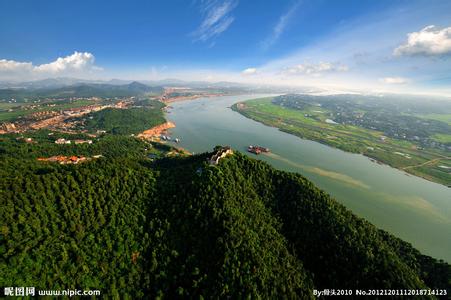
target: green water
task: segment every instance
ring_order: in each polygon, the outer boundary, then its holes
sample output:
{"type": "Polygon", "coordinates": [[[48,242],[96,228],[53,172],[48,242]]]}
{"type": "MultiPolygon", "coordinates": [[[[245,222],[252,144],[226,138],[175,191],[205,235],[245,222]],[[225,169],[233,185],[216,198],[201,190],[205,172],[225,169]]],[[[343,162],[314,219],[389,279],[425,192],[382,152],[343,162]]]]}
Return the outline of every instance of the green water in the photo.
{"type": "Polygon", "coordinates": [[[348,153],[312,141],[304,140],[246,118],[230,109],[230,106],[236,102],[259,97],[264,95],[246,95],[199,99],[192,101],[173,103],[167,118],[178,126],[170,131],[173,137],[181,138],[180,146],[194,153],[209,151],[216,145],[228,145],[245,153],[248,145],[255,144],[270,148],[271,154],[258,156],[248,153],[252,157],[266,161],[278,169],[297,172],[308,178],[358,215],[378,226],[411,243],[423,253],[451,262],[451,188],[424,180],[388,166],[378,164],[361,155],[348,153]]]}

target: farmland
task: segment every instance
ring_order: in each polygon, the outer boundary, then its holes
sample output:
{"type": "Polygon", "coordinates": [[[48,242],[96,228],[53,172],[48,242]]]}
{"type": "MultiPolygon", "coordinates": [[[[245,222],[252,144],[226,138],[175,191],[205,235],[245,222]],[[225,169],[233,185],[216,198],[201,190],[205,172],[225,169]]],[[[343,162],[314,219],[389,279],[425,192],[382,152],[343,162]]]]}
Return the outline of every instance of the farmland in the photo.
{"type": "MultiPolygon", "coordinates": [[[[349,152],[360,153],[377,161],[405,171],[432,181],[447,185],[451,185],[451,175],[448,169],[438,167],[451,161],[449,151],[430,147],[426,148],[412,141],[390,137],[382,131],[374,130],[355,125],[338,123],[332,120],[333,111],[323,106],[311,105],[303,105],[297,108],[282,106],[274,103],[274,98],[261,98],[235,104],[232,108],[247,117],[270,126],[276,127],[285,132],[307,139],[312,140],[349,152]]],[[[440,139],[444,142],[448,143],[448,134],[434,135],[433,139],[440,139]]]]}

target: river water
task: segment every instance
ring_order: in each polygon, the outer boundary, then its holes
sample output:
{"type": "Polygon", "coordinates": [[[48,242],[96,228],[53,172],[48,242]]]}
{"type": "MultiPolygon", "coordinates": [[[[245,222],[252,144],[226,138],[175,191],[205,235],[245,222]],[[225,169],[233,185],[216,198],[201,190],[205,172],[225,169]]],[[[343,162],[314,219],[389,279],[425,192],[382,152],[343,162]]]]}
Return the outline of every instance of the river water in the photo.
{"type": "Polygon", "coordinates": [[[229,145],[252,157],[266,161],[278,169],[301,173],[356,214],[368,220],[375,225],[409,242],[425,254],[451,262],[451,188],[424,180],[388,166],[378,164],[361,155],[348,153],[316,142],[302,139],[249,119],[230,109],[231,105],[239,101],[261,97],[266,95],[242,95],[221,97],[203,98],[190,101],[172,103],[166,118],[176,124],[176,128],[171,129],[171,135],[181,139],[179,146],[196,153],[211,151],[215,145],[229,145]],[[270,148],[271,154],[256,156],[245,151],[250,143],[270,148]]]}

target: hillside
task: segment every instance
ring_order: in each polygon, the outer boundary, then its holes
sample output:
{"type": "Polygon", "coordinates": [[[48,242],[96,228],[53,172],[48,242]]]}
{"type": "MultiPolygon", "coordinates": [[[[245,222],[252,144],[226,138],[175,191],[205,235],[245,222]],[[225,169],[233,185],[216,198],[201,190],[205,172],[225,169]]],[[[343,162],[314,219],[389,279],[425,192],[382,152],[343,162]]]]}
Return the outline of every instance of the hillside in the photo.
{"type": "Polygon", "coordinates": [[[160,102],[152,101],[152,106],[144,107],[134,107],[126,109],[122,109],[110,108],[95,112],[89,114],[78,119],[85,121],[84,122],[83,129],[90,131],[103,130],[113,134],[136,134],[150,128],[165,122],[165,118],[161,109],[164,105],[160,102]]]}
{"type": "Polygon", "coordinates": [[[32,286],[49,289],[84,288],[100,289],[103,296],[142,298],[167,297],[218,298],[270,297],[311,298],[313,289],[334,288],[354,289],[359,288],[395,289],[450,288],[450,265],[422,255],[408,244],[377,228],[352,213],[300,175],[276,170],[264,162],[253,160],[238,152],[221,160],[218,166],[212,167],[206,163],[209,153],[183,158],[165,158],[154,161],[145,158],[142,149],[148,145],[131,138],[117,136],[104,138],[92,150],[87,146],[83,148],[84,154],[104,154],[104,158],[77,165],[59,165],[39,162],[35,159],[48,150],[4,137],[0,146],[0,165],[1,237],[0,286],[32,286]]]}

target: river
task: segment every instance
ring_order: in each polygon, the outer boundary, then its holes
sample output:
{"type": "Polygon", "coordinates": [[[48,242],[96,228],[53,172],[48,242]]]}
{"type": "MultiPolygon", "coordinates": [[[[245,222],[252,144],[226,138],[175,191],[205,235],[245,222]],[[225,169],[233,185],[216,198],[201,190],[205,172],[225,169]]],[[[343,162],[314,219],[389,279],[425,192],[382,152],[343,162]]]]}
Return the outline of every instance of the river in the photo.
{"type": "Polygon", "coordinates": [[[232,96],[204,98],[188,101],[171,103],[172,107],[166,117],[177,125],[170,132],[172,136],[182,139],[178,146],[196,153],[211,151],[215,145],[228,145],[253,157],[266,161],[278,169],[301,173],[356,214],[368,220],[375,225],[410,243],[425,254],[451,262],[451,188],[422,179],[385,165],[380,165],[361,155],[348,153],[316,142],[302,139],[249,119],[230,109],[231,105],[239,101],[261,97],[266,95],[242,95],[232,96]],[[272,149],[270,154],[256,156],[245,151],[249,144],[256,144],[272,149]]]}

